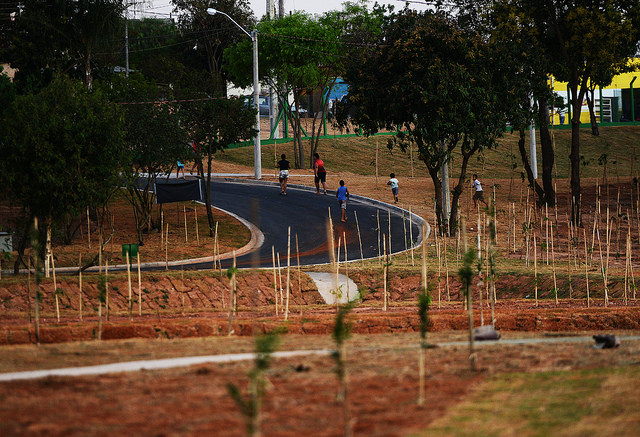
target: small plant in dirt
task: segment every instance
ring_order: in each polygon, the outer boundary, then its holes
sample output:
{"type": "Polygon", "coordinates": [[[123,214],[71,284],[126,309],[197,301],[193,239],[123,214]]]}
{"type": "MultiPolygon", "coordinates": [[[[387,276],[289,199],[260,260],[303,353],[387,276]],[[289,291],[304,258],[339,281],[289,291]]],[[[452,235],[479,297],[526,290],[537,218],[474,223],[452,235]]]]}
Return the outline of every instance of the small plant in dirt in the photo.
{"type": "Polygon", "coordinates": [[[230,383],[227,387],[230,395],[240,409],[245,419],[247,434],[249,436],[261,436],[260,425],[261,420],[260,413],[262,404],[267,384],[265,373],[270,366],[271,361],[271,357],[277,346],[280,331],[278,330],[271,333],[256,337],[255,345],[256,351],[256,357],[254,363],[254,367],[249,373],[249,383],[248,398],[244,397],[236,385],[230,383]]]}
{"type": "Polygon", "coordinates": [[[430,292],[433,287],[430,283],[427,290],[423,289],[418,295],[418,313],[420,321],[420,337],[421,339],[419,351],[419,390],[418,405],[422,406],[424,403],[424,379],[425,375],[424,360],[424,350],[433,346],[426,342],[426,335],[431,325],[428,313],[431,300],[430,292]]]}
{"type": "Polygon", "coordinates": [[[350,337],[352,324],[345,319],[352,308],[352,304],[347,304],[340,307],[338,311],[332,336],[336,344],[336,350],[332,355],[336,365],[335,372],[338,378],[339,384],[339,388],[336,399],[343,404],[343,410],[345,430],[344,436],[352,436],[352,423],[348,395],[348,387],[346,363],[346,354],[345,341],[350,337]]]}
{"type": "MultiPolygon", "coordinates": [[[[462,290],[466,298],[467,303],[469,326],[469,348],[471,369],[475,371],[477,368],[477,361],[474,346],[474,334],[472,298],[471,289],[471,285],[473,277],[473,273],[472,266],[477,257],[476,254],[475,249],[472,247],[465,251],[463,265],[459,270],[459,277],[462,284],[462,290]]],[[[464,239],[466,244],[466,234],[464,239]]]]}
{"type": "Polygon", "coordinates": [[[101,273],[98,277],[98,316],[99,320],[98,329],[98,340],[101,340],[102,328],[102,307],[106,302],[106,298],[107,292],[106,287],[107,281],[105,275],[101,273]]]}

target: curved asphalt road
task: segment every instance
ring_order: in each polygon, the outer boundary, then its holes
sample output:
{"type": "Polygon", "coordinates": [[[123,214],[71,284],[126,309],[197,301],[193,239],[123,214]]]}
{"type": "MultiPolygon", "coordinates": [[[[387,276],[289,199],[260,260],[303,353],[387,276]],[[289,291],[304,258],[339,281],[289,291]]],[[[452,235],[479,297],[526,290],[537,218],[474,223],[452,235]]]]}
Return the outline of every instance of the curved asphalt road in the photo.
{"type": "MultiPolygon", "coordinates": [[[[348,260],[358,260],[361,256],[355,217],[357,213],[365,259],[378,256],[378,244],[377,217],[379,213],[381,233],[389,233],[389,210],[391,214],[391,237],[393,253],[400,252],[411,246],[410,237],[412,232],[414,244],[421,243],[421,219],[413,214],[411,232],[408,212],[394,206],[353,195],[347,205],[348,223],[341,223],[339,206],[334,192],[324,195],[318,195],[308,187],[289,185],[286,196],[280,195],[279,184],[255,181],[212,179],[212,205],[235,214],[254,224],[263,232],[265,239],[261,247],[237,259],[238,268],[272,268],[272,245],[280,255],[281,265],[286,267],[287,243],[287,228],[291,226],[291,265],[297,265],[296,250],[296,238],[297,234],[301,265],[329,263],[328,244],[326,233],[326,225],[330,208],[335,231],[336,245],[339,236],[346,235],[348,260]],[[407,242],[405,247],[405,225],[407,242]]],[[[211,268],[211,262],[186,264],[183,268],[192,269],[211,268]]],[[[222,260],[223,268],[229,268],[232,260],[222,260]]],[[[339,254],[344,261],[344,247],[339,254]]]]}

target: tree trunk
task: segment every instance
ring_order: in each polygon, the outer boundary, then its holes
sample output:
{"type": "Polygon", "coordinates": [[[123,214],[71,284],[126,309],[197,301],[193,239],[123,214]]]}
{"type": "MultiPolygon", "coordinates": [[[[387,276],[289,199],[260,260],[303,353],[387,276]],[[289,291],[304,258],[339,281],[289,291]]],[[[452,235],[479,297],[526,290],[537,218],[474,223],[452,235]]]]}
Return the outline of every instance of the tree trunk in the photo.
{"type": "Polygon", "coordinates": [[[538,107],[538,114],[540,139],[542,152],[542,166],[543,172],[542,176],[544,191],[544,196],[542,201],[552,207],[555,205],[555,190],[553,184],[553,178],[554,152],[553,145],[548,126],[549,114],[548,105],[540,103],[538,107]]]}
{"type": "Polygon", "coordinates": [[[544,190],[538,183],[534,176],[530,165],[525,146],[525,132],[524,128],[520,128],[520,134],[518,143],[518,147],[529,184],[530,187],[534,188],[540,202],[543,202],[545,195],[544,190]]]}
{"type": "Polygon", "coordinates": [[[571,219],[573,224],[577,226],[582,226],[580,206],[581,202],[580,169],[580,140],[579,136],[581,109],[581,104],[584,97],[585,90],[581,89],[579,95],[577,88],[577,79],[571,87],[571,91],[573,98],[572,103],[573,111],[571,123],[572,132],[570,157],[571,171],[570,183],[571,189],[571,219]]]}
{"type": "Polygon", "coordinates": [[[591,127],[592,135],[595,136],[599,136],[599,129],[597,119],[595,115],[594,104],[594,90],[590,89],[586,94],[586,97],[589,110],[591,127]]]}
{"type": "Polygon", "coordinates": [[[214,236],[214,231],[215,225],[212,211],[211,206],[211,189],[210,185],[211,181],[211,170],[212,158],[211,147],[209,144],[207,154],[207,170],[206,183],[204,188],[205,198],[205,204],[207,212],[208,223],[209,227],[209,235],[212,239],[214,236]]]}
{"type": "Polygon", "coordinates": [[[466,176],[466,172],[470,158],[480,148],[475,142],[472,148],[465,152],[469,145],[469,141],[465,138],[462,144],[462,160],[458,182],[452,191],[451,208],[449,220],[449,231],[451,236],[456,235],[458,225],[457,222],[457,207],[459,198],[462,194],[466,176]]]}

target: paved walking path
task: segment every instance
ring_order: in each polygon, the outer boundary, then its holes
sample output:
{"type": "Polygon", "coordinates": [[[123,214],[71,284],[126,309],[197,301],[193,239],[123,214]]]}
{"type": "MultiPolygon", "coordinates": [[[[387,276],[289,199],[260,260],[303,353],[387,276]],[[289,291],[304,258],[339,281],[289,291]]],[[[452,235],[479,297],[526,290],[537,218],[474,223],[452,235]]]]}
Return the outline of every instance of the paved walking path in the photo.
{"type": "MultiPolygon", "coordinates": [[[[134,361],[91,366],[29,371],[5,373],[0,374],[0,382],[5,381],[27,380],[55,376],[75,376],[98,375],[112,373],[163,369],[188,366],[209,363],[224,363],[251,360],[255,358],[255,353],[240,353],[236,354],[227,354],[150,360],[134,361]]],[[[536,344],[590,343],[595,343],[591,337],[556,337],[552,338],[538,338],[506,339],[495,341],[475,342],[476,347],[480,348],[498,345],[509,345],[514,346],[536,344]]],[[[314,355],[328,355],[334,352],[325,348],[317,350],[306,350],[274,352],[272,356],[276,358],[283,358],[314,355]]],[[[465,347],[469,343],[465,341],[437,343],[438,347],[465,347]]],[[[640,341],[640,336],[625,336],[619,338],[622,347],[629,341],[640,341]]],[[[385,348],[375,348],[371,347],[364,350],[379,350],[385,348]]],[[[408,345],[407,347],[418,347],[417,341],[414,346],[408,345]]]]}

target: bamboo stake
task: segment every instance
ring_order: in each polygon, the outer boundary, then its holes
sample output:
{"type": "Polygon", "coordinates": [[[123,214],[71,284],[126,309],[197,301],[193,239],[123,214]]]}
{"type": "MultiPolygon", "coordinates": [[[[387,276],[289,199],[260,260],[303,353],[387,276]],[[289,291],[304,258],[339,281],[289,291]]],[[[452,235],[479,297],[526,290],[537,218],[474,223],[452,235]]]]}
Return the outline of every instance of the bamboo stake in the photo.
{"type": "Polygon", "coordinates": [[[199,234],[198,217],[197,208],[197,204],[194,204],[194,214],[195,220],[196,238],[197,243],[198,247],[200,245],[199,234]]]}
{"type": "Polygon", "coordinates": [[[87,205],[87,226],[88,232],[87,230],[88,242],[88,246],[90,250],[91,248],[91,232],[90,219],[89,208],[87,205]]]}
{"type": "Polygon", "coordinates": [[[286,296],[285,317],[285,321],[288,320],[289,309],[290,291],[290,273],[291,261],[290,263],[291,257],[291,242],[290,240],[291,228],[289,225],[288,229],[287,248],[287,267],[286,290],[286,296]]]}
{"type": "Polygon", "coordinates": [[[59,301],[58,294],[58,290],[56,277],[55,264],[55,260],[53,255],[52,252],[50,257],[51,261],[51,264],[53,276],[54,292],[55,297],[56,311],[57,321],[59,324],[60,320],[59,301]]]}
{"type": "Polygon", "coordinates": [[[450,294],[450,290],[449,279],[448,270],[447,249],[447,242],[448,238],[444,237],[443,239],[444,243],[444,249],[443,253],[444,263],[445,277],[446,285],[447,297],[447,301],[450,302],[451,301],[450,294]]]}
{"type": "Polygon", "coordinates": [[[188,231],[187,220],[186,209],[186,205],[183,205],[184,224],[185,232],[185,244],[189,243],[188,242],[188,231]]]}
{"type": "Polygon", "coordinates": [[[132,310],[133,305],[132,298],[132,291],[131,274],[130,257],[129,252],[127,249],[126,254],[127,273],[128,287],[128,299],[129,319],[133,321],[132,310]]]}
{"type": "Polygon", "coordinates": [[[169,224],[167,221],[166,228],[165,247],[165,267],[167,271],[168,269],[168,244],[169,228],[169,224]]]}
{"type": "Polygon", "coordinates": [[[513,248],[513,253],[517,252],[516,251],[516,237],[515,239],[516,232],[516,217],[515,202],[512,203],[513,209],[512,219],[513,221],[513,236],[512,240],[513,248]]]}
{"type": "Polygon", "coordinates": [[[377,226],[377,232],[378,252],[378,257],[380,261],[381,263],[382,261],[382,257],[381,259],[382,254],[381,249],[381,228],[380,223],[379,210],[376,210],[377,226]]]}
{"type": "Polygon", "coordinates": [[[362,265],[364,266],[363,248],[362,243],[361,236],[358,219],[356,210],[354,212],[355,218],[358,236],[359,244],[360,248],[361,260],[362,265]]]}
{"type": "Polygon", "coordinates": [[[51,244],[51,225],[47,225],[46,231],[45,254],[44,260],[45,276],[46,278],[50,278],[51,270],[52,253],[51,244]]]}
{"type": "Polygon", "coordinates": [[[414,254],[414,248],[413,250],[414,244],[412,228],[412,211],[410,206],[409,208],[409,229],[411,245],[411,265],[415,267],[414,254]]]}
{"type": "Polygon", "coordinates": [[[181,302],[181,313],[184,314],[185,304],[185,296],[184,275],[184,265],[181,265],[181,279],[182,285],[180,290],[181,302]]]}
{"type": "Polygon", "coordinates": [[[141,291],[142,293],[141,278],[141,270],[140,255],[138,251],[137,256],[137,262],[138,282],[138,290],[139,316],[141,316],[142,304],[142,296],[141,291]]]}
{"type": "Polygon", "coordinates": [[[609,212],[609,208],[607,205],[607,217],[606,215],[607,223],[606,229],[607,235],[606,243],[607,245],[606,257],[605,276],[605,306],[607,306],[609,301],[608,294],[608,278],[609,268],[610,246],[610,242],[611,232],[609,212]]]}
{"type": "Polygon", "coordinates": [[[376,144],[375,161],[375,187],[377,190],[378,186],[378,156],[379,144],[378,140],[376,140],[376,144]]]}
{"type": "Polygon", "coordinates": [[[625,264],[624,287],[624,301],[626,306],[628,304],[628,300],[629,270],[628,265],[629,267],[630,243],[629,245],[630,239],[630,229],[627,235],[626,242],[625,264]]]}
{"type": "MultiPolygon", "coordinates": [[[[326,231],[327,239],[329,243],[329,254],[332,270],[332,271],[336,271],[335,247],[333,226],[329,207],[329,219],[326,223],[326,231]]],[[[333,288],[336,292],[337,297],[338,283],[338,278],[336,274],[334,277],[334,288],[333,288]]],[[[338,301],[336,297],[336,310],[338,307],[338,301]]]]}
{"type": "Polygon", "coordinates": [[[301,283],[301,278],[300,261],[299,252],[298,237],[296,233],[296,246],[297,266],[298,288],[298,290],[300,298],[300,315],[302,315],[302,309],[304,301],[302,298],[301,283]]]}
{"type": "Polygon", "coordinates": [[[276,266],[276,262],[274,246],[272,244],[272,249],[273,271],[274,292],[275,306],[275,314],[277,317],[278,313],[278,302],[277,285],[276,266]]]}
{"type": "Polygon", "coordinates": [[[554,285],[554,291],[556,307],[558,304],[558,294],[557,281],[556,272],[555,261],[554,238],[554,229],[552,225],[551,228],[551,249],[552,265],[552,269],[554,285]]]}
{"type": "Polygon", "coordinates": [[[408,262],[408,251],[407,234],[406,221],[404,211],[403,209],[403,220],[402,218],[403,224],[404,238],[404,242],[405,250],[404,248],[405,253],[405,257],[407,264],[408,262]]]}
{"type": "Polygon", "coordinates": [[[105,260],[105,304],[106,320],[109,321],[110,319],[110,313],[109,308],[110,310],[109,299],[109,290],[108,275],[109,269],[108,260],[105,260]]]}
{"type": "MultiPolygon", "coordinates": [[[[30,325],[32,321],[31,314],[31,304],[30,300],[31,296],[31,266],[30,264],[31,256],[30,256],[28,257],[27,258],[27,308],[28,322],[30,325]]],[[[37,296],[35,298],[37,301],[37,296]]]]}
{"type": "Polygon", "coordinates": [[[538,305],[538,290],[537,269],[537,250],[536,233],[534,229],[533,233],[534,245],[533,243],[534,249],[534,275],[535,297],[535,302],[536,308],[538,305]]]}
{"type": "Polygon", "coordinates": [[[161,213],[161,224],[160,229],[161,243],[161,247],[165,246],[164,245],[164,214],[162,210],[161,213]]]}
{"type": "Polygon", "coordinates": [[[346,234],[347,233],[343,232],[343,239],[345,258],[345,274],[347,279],[346,283],[347,303],[351,302],[350,301],[349,278],[348,271],[348,255],[347,251],[346,234]]]}
{"type": "Polygon", "coordinates": [[[549,222],[548,209],[548,205],[549,204],[545,203],[545,217],[546,237],[546,264],[549,265],[549,222]]]}
{"type": "Polygon", "coordinates": [[[82,254],[79,254],[79,293],[78,297],[79,301],[79,321],[83,321],[83,302],[82,285],[83,287],[82,278],[82,254]]]}
{"type": "Polygon", "coordinates": [[[390,257],[392,253],[392,249],[391,230],[391,211],[392,210],[388,209],[388,226],[389,230],[388,237],[388,256],[390,257]]]}
{"type": "Polygon", "coordinates": [[[586,288],[586,292],[587,308],[590,308],[589,285],[588,267],[587,254],[587,246],[586,231],[583,227],[584,252],[585,250],[585,270],[586,288]]]}
{"type": "Polygon", "coordinates": [[[387,298],[388,300],[387,291],[387,282],[388,270],[387,272],[388,266],[386,260],[387,257],[386,240],[385,236],[383,234],[383,252],[385,260],[383,268],[383,311],[387,311],[387,298]]]}
{"type": "Polygon", "coordinates": [[[277,252],[276,255],[277,264],[278,268],[278,290],[280,305],[280,310],[283,311],[284,301],[283,291],[282,280],[282,271],[279,252],[277,252]]]}
{"type": "Polygon", "coordinates": [[[230,289],[228,313],[228,336],[231,336],[233,333],[232,327],[234,310],[234,302],[236,291],[235,286],[236,288],[236,274],[235,272],[236,268],[236,264],[235,249],[233,252],[233,261],[230,280],[230,289]]]}
{"type": "Polygon", "coordinates": [[[427,233],[427,223],[423,221],[422,228],[422,259],[422,287],[425,293],[427,293],[427,267],[426,263],[427,253],[427,249],[426,245],[427,243],[426,239],[427,233]]]}
{"type": "Polygon", "coordinates": [[[441,259],[441,255],[440,244],[438,238],[438,232],[435,232],[436,247],[436,251],[438,260],[438,271],[437,278],[438,300],[438,308],[442,307],[441,306],[441,266],[442,264],[441,259]]]}

